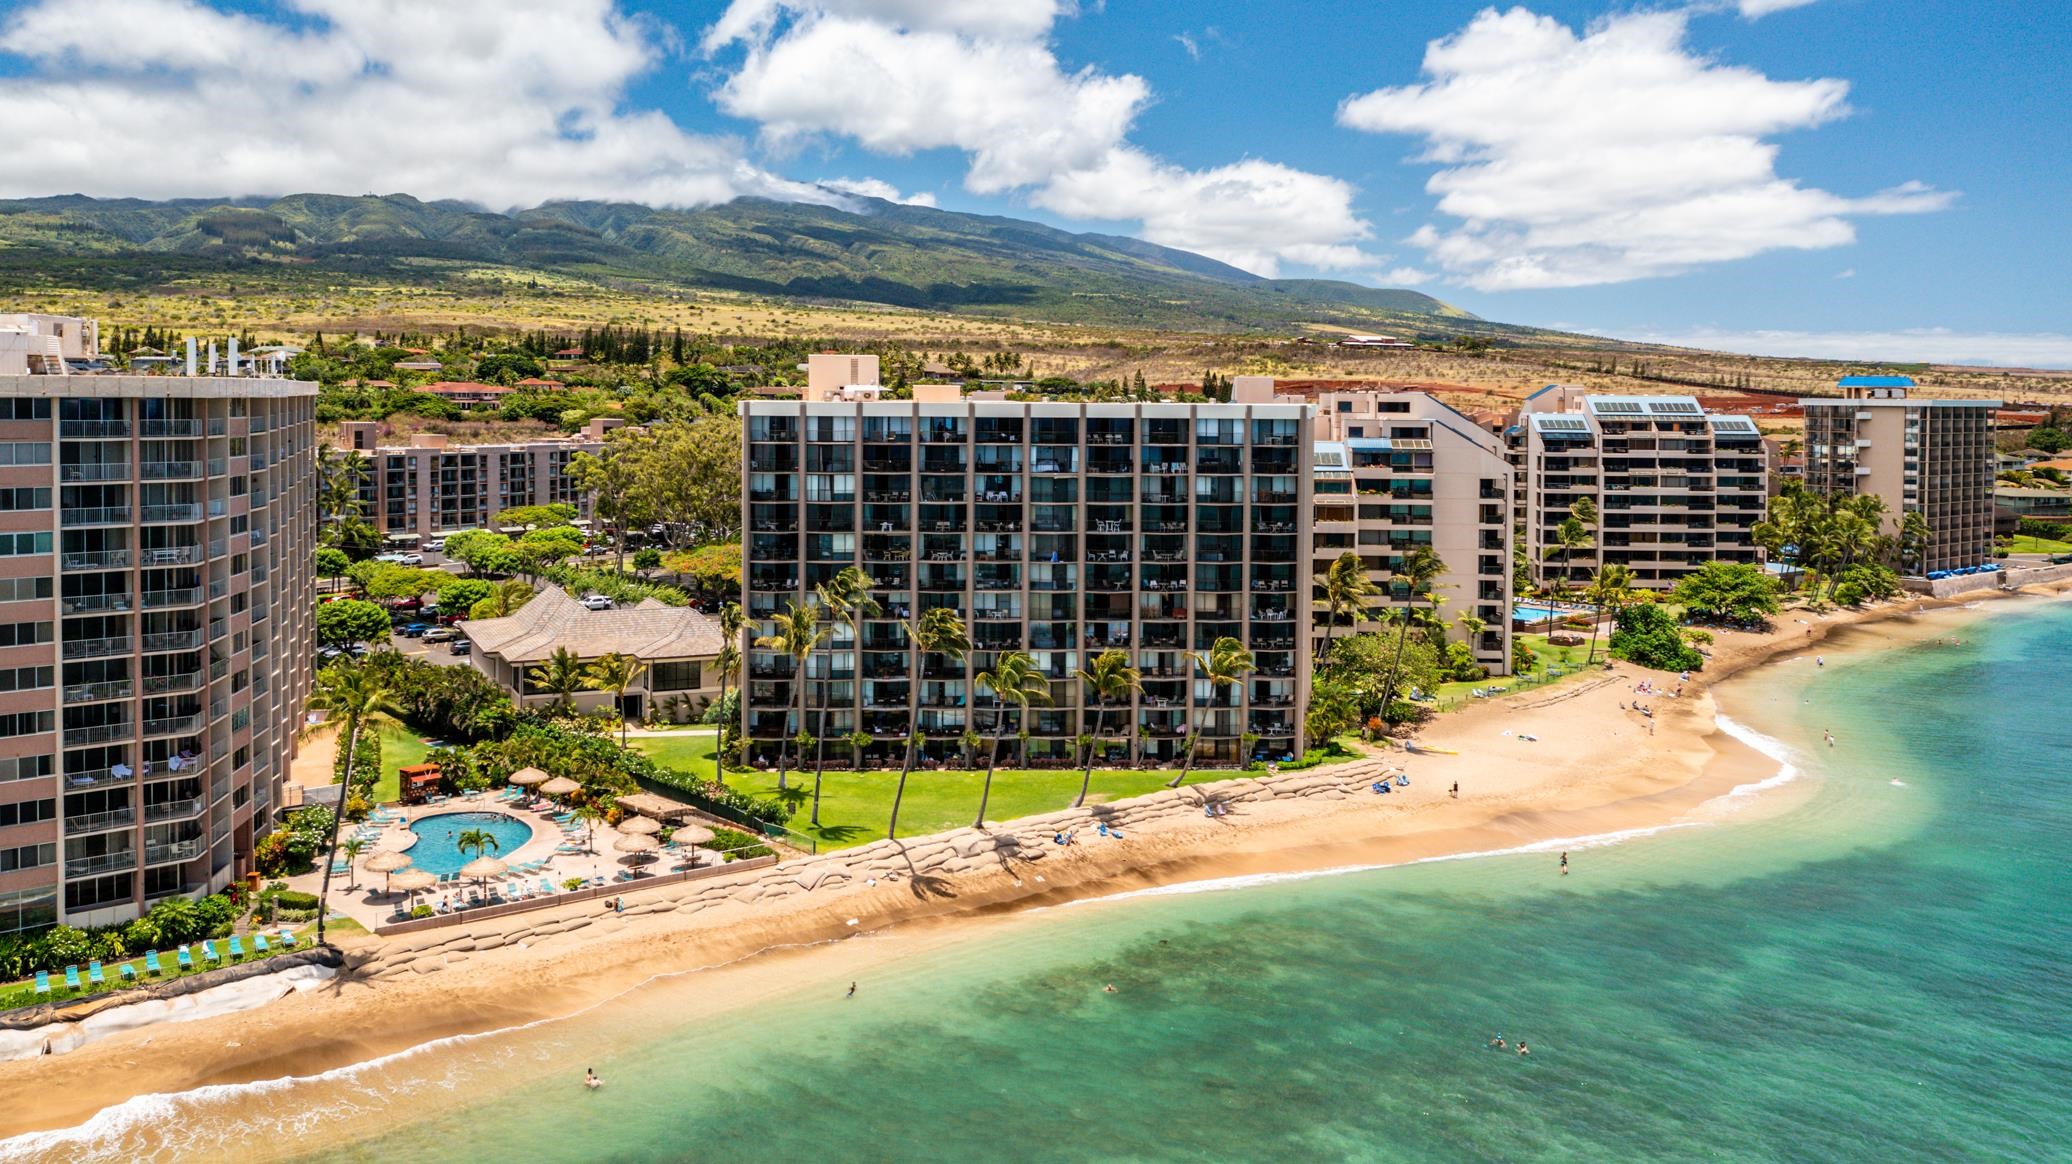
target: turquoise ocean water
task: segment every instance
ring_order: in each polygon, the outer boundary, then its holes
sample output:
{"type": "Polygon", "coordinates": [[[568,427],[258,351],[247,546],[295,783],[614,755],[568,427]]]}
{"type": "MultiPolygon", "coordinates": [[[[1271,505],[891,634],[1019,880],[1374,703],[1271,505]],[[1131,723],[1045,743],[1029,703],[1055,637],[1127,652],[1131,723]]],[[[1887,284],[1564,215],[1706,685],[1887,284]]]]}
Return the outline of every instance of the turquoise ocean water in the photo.
{"type": "Polygon", "coordinates": [[[853,1001],[838,981],[694,1023],[699,976],[660,981],[581,1017],[440,1046],[320,1078],[139,1099],[74,1132],[0,1144],[0,1159],[303,1158],[314,1160],[679,1161],[730,1159],[1963,1160],[2068,1158],[2072,1147],[2072,686],[2072,604],[2042,606],[1961,626],[1962,642],[1780,665],[1734,687],[1726,706],[1799,776],[1707,805],[1694,824],[1604,844],[1570,843],[1573,876],[1559,878],[1549,850],[1086,903],[1016,918],[870,973],[853,1001]],[[1484,1046],[1494,1031],[1532,1046],[1529,1060],[1484,1046]],[[576,1084],[587,1065],[609,1082],[593,1094],[576,1084]]]}

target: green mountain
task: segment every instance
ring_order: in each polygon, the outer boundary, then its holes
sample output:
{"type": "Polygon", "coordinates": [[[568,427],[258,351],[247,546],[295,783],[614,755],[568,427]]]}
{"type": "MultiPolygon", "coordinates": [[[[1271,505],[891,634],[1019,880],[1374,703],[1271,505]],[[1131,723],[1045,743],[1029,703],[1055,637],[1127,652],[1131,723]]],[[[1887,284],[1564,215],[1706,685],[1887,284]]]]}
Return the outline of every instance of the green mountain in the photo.
{"type": "Polygon", "coordinates": [[[420,284],[452,279],[461,268],[490,265],[657,290],[707,289],[1110,326],[1242,331],[1284,330],[1296,323],[1321,323],[1437,338],[1469,333],[1526,338],[1545,333],[1487,322],[1424,294],[1327,280],[1267,280],[1203,256],[1123,237],[1069,232],[1007,217],[972,215],[855,197],[851,209],[749,198],[688,211],[627,204],[567,201],[503,215],[456,202],[426,202],[404,195],[354,197],[304,194],[268,200],[105,200],[76,196],[0,201],[0,293],[54,284],[112,290],[224,273],[291,283],[347,274],[420,284]]]}

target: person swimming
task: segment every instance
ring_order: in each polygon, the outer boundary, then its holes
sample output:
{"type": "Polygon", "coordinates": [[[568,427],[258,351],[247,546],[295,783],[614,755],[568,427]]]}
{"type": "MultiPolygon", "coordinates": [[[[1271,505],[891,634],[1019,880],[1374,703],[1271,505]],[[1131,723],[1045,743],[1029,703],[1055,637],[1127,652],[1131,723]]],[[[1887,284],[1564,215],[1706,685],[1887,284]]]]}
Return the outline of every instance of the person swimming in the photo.
{"type": "Polygon", "coordinates": [[[1490,1042],[1489,1046],[1496,1049],[1506,1049],[1508,1045],[1504,1037],[1499,1031],[1490,1042]]]}
{"type": "Polygon", "coordinates": [[[586,1088],[594,1090],[602,1086],[602,1080],[594,1073],[594,1069],[586,1068],[586,1072],[584,1082],[586,1088]]]}
{"type": "Polygon", "coordinates": [[[1521,1041],[1518,1045],[1517,1052],[1520,1056],[1526,1056],[1530,1053],[1527,1045],[1521,1041]]]}
{"type": "Polygon", "coordinates": [[[1117,987],[1112,983],[1104,985],[1103,992],[1113,994],[1118,992],[1117,987]]]}

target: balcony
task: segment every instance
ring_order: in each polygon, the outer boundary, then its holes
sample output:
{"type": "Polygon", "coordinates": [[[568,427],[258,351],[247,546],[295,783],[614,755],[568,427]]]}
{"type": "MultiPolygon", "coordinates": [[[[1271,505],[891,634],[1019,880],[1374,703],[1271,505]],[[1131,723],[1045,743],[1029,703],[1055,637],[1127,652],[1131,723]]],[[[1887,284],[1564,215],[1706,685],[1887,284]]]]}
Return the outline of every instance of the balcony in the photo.
{"type": "Polygon", "coordinates": [[[66,746],[79,746],[118,740],[128,740],[134,733],[135,725],[130,722],[113,723],[64,728],[63,741],[66,746]]]}
{"type": "Polygon", "coordinates": [[[145,864],[151,865],[182,862],[194,859],[202,854],[206,847],[204,838],[197,838],[165,844],[147,845],[145,852],[145,864]]]}
{"type": "MultiPolygon", "coordinates": [[[[199,713],[178,716],[166,717],[145,720],[143,726],[145,736],[187,735],[199,731],[205,723],[204,717],[199,713]]],[[[123,725],[123,729],[126,735],[128,725],[123,725]]]]}
{"type": "Polygon", "coordinates": [[[149,438],[188,437],[198,437],[202,435],[202,422],[197,419],[147,419],[140,422],[139,430],[142,437],[149,438]]]}
{"type": "MultiPolygon", "coordinates": [[[[204,632],[197,629],[149,634],[143,635],[143,651],[150,652],[176,651],[197,649],[205,643],[204,632]]],[[[123,639],[123,649],[127,650],[127,639],[123,639]]]]}
{"type": "MultiPolygon", "coordinates": [[[[141,507],[141,521],[148,523],[196,523],[202,519],[202,507],[196,503],[145,505],[141,507]]],[[[260,544],[263,540],[259,531],[252,530],[253,544],[260,544]]]]}
{"type": "MultiPolygon", "coordinates": [[[[137,557],[140,565],[148,567],[182,565],[197,565],[205,560],[202,548],[198,545],[192,546],[154,548],[140,551],[137,557]]],[[[127,551],[116,551],[125,555],[127,551]]]]}
{"type": "Polygon", "coordinates": [[[65,875],[69,878],[93,876],[135,869],[138,853],[133,848],[120,851],[88,857],[68,858],[65,863],[65,875]]]}
{"type": "Polygon", "coordinates": [[[130,467],[127,462],[117,463],[94,462],[90,463],[64,464],[60,465],[59,478],[61,482],[92,482],[127,481],[131,479],[130,467]]]}
{"type": "Polygon", "coordinates": [[[129,551],[122,549],[89,552],[67,553],[60,555],[60,565],[64,571],[128,568],[130,562],[129,551]]]}
{"type": "Polygon", "coordinates": [[[62,656],[67,659],[81,659],[128,653],[131,649],[131,640],[127,635],[102,638],[66,641],[62,648],[62,656]]]}
{"type": "Polygon", "coordinates": [[[99,594],[67,597],[61,599],[61,611],[66,614],[84,613],[100,611],[129,611],[131,598],[126,594],[99,594]]]}
{"type": "Polygon", "coordinates": [[[65,816],[65,828],[67,833],[101,832],[133,826],[136,819],[133,808],[126,806],[118,809],[96,813],[65,816]]]}
{"type": "Polygon", "coordinates": [[[59,432],[60,438],[123,438],[130,434],[130,424],[124,420],[60,420],[59,432]]]}
{"type": "Polygon", "coordinates": [[[147,461],[140,464],[140,478],[146,480],[193,480],[202,476],[202,462],[189,460],[178,461],[147,461]]]}
{"type": "Polygon", "coordinates": [[[196,606],[203,601],[203,590],[199,587],[148,591],[143,593],[143,604],[145,609],[159,609],[196,606]]]}
{"type": "Polygon", "coordinates": [[[105,506],[101,507],[67,508],[61,510],[61,521],[64,526],[75,527],[125,525],[130,522],[131,509],[127,506],[105,506]]]}
{"type": "Polygon", "coordinates": [[[70,704],[129,698],[133,693],[133,683],[127,679],[69,685],[63,689],[63,703],[70,704]]]}
{"type": "Polygon", "coordinates": [[[144,677],[142,681],[142,690],[147,695],[175,693],[199,689],[205,682],[203,674],[198,671],[187,673],[144,677]]]}

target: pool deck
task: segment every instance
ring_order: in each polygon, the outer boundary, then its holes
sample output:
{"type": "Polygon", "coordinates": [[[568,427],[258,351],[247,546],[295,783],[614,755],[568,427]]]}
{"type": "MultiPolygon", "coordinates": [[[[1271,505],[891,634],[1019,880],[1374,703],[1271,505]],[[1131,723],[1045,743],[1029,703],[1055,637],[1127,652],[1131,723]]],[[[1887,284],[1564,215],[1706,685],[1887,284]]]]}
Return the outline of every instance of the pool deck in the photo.
{"type": "MultiPolygon", "coordinates": [[[[463,812],[494,812],[512,817],[531,826],[532,837],[511,853],[490,854],[513,865],[546,859],[551,864],[524,880],[530,886],[543,879],[556,886],[570,878],[603,879],[607,884],[630,865],[613,847],[620,834],[600,822],[595,828],[589,852],[573,854],[555,852],[566,839],[581,844],[581,830],[570,839],[552,816],[562,810],[554,802],[540,798],[531,805],[498,799],[491,791],[420,806],[384,805],[401,819],[381,829],[378,839],[356,860],[353,873],[332,876],[332,912],[353,918],[370,931],[393,920],[398,903],[408,901],[410,894],[383,892],[388,875],[359,867],[380,851],[406,851],[420,840],[409,824],[426,817],[463,812]]],[[[313,872],[287,878],[290,888],[315,894],[320,890],[324,869],[321,862],[313,872]]],[[[453,900],[465,896],[468,886],[418,891],[417,902],[437,906],[443,896],[453,900]]],[[[644,867],[664,872],[678,865],[674,851],[665,848],[655,855],[661,859],[644,867]]],[[[347,830],[340,839],[353,835],[347,830]]]]}

